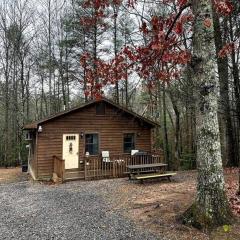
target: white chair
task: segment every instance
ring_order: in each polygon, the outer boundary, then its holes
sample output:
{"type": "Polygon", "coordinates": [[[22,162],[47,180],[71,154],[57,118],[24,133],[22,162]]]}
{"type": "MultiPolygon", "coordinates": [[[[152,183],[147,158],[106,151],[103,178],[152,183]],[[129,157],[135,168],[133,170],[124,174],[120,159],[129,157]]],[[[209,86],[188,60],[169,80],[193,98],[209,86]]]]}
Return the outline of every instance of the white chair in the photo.
{"type": "Polygon", "coordinates": [[[102,151],[102,158],[103,162],[110,162],[110,156],[109,151],[102,151]]]}
{"type": "Polygon", "coordinates": [[[132,156],[136,153],[140,151],[138,150],[131,150],[131,156],[132,156]]]}

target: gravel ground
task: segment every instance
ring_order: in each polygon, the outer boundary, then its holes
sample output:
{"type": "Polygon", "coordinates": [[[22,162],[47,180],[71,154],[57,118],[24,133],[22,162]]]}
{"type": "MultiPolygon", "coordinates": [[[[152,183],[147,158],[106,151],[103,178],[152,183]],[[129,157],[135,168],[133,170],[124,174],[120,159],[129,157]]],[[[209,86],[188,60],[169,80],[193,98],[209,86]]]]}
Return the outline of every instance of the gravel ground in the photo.
{"type": "Polygon", "coordinates": [[[0,239],[29,239],[78,239],[83,240],[104,239],[108,240],[115,239],[119,240],[134,239],[144,240],[161,239],[146,230],[138,228],[133,222],[123,216],[121,212],[111,207],[111,200],[115,197],[114,192],[119,185],[124,184],[125,179],[116,179],[112,180],[90,181],[89,182],[79,181],[66,183],[62,185],[47,185],[36,183],[26,182],[22,182],[0,185],[0,239]]]}

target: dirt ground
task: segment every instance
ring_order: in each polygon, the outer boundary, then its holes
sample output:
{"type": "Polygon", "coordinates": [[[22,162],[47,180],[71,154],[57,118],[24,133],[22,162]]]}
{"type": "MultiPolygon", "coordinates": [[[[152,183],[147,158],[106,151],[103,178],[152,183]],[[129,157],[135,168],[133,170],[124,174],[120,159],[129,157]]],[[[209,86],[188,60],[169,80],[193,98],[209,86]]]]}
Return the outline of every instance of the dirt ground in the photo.
{"type": "Polygon", "coordinates": [[[28,179],[28,177],[27,173],[22,173],[22,169],[19,167],[15,167],[17,168],[0,168],[0,184],[5,183],[17,182],[24,181],[28,179]]]}
{"type": "MultiPolygon", "coordinates": [[[[127,179],[117,179],[106,182],[109,184],[117,183],[113,190],[109,191],[107,197],[113,206],[112,211],[117,212],[129,219],[134,221],[136,225],[148,230],[159,236],[164,236],[164,239],[179,240],[240,240],[240,218],[239,216],[235,218],[235,222],[226,233],[222,227],[210,233],[205,233],[190,227],[182,225],[175,219],[190,206],[194,199],[196,191],[196,171],[186,171],[184,172],[180,172],[169,182],[164,180],[160,181],[148,181],[143,184],[128,181],[127,179]]],[[[21,168],[11,168],[7,169],[0,169],[0,184],[23,181],[28,180],[28,175],[21,172],[21,168]]],[[[228,187],[234,182],[236,187],[238,176],[237,171],[234,172],[227,170],[225,176],[228,193],[235,190],[228,187]]]]}
{"type": "MultiPolygon", "coordinates": [[[[226,233],[222,227],[211,233],[205,233],[190,227],[182,225],[175,219],[190,206],[194,199],[196,191],[196,171],[188,171],[186,172],[179,172],[172,182],[164,181],[147,182],[143,184],[133,183],[133,182],[123,186],[119,189],[117,189],[116,194],[120,195],[116,204],[116,208],[124,210],[124,214],[135,221],[139,225],[161,235],[165,235],[166,239],[191,240],[205,240],[209,239],[214,240],[223,240],[227,239],[232,240],[240,240],[240,216],[236,217],[235,224],[229,228],[226,233]]],[[[229,173],[225,175],[226,182],[229,183],[233,181],[237,182],[237,172],[229,174],[229,173]]]]}

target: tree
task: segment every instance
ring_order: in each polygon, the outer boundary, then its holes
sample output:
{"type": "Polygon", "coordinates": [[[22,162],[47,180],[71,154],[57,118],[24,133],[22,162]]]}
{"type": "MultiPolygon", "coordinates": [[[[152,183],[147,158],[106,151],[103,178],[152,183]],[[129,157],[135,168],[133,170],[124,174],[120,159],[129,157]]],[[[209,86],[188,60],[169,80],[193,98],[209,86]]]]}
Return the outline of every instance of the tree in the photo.
{"type": "MultiPolygon", "coordinates": [[[[232,215],[230,209],[225,190],[221,153],[220,142],[219,127],[217,114],[218,110],[218,80],[215,75],[215,59],[216,55],[215,51],[212,6],[212,0],[193,0],[191,2],[194,19],[193,24],[193,40],[192,44],[193,52],[191,59],[190,65],[192,69],[192,76],[195,84],[194,93],[196,104],[196,126],[198,175],[197,190],[197,196],[194,204],[186,212],[183,216],[184,222],[189,223],[200,228],[207,228],[231,222],[232,215]]],[[[179,36],[183,31],[183,25],[193,17],[181,16],[185,9],[190,5],[190,1],[183,1],[179,1],[178,14],[171,14],[166,18],[154,16],[151,21],[152,30],[144,21],[141,30],[147,34],[151,33],[151,42],[146,46],[141,46],[136,49],[126,48],[124,52],[132,62],[137,62],[141,64],[137,69],[142,77],[152,76],[152,67],[154,66],[159,70],[155,72],[154,80],[168,82],[179,75],[177,66],[188,63],[190,58],[188,52],[181,49],[181,45],[178,44],[179,36]]],[[[231,11],[227,1],[223,11],[231,11]]],[[[222,8],[223,1],[219,7],[222,8]]]]}
{"type": "Polygon", "coordinates": [[[197,155],[198,171],[197,196],[194,204],[188,209],[184,215],[184,222],[193,224],[194,226],[208,228],[213,226],[226,224],[231,222],[231,213],[228,201],[225,192],[225,188],[221,155],[219,129],[217,114],[218,104],[217,105],[218,97],[218,80],[215,75],[214,68],[214,61],[215,57],[214,48],[214,35],[212,9],[212,4],[210,0],[193,0],[192,4],[193,14],[196,16],[194,25],[193,48],[193,55],[191,64],[192,68],[193,76],[196,86],[196,90],[195,94],[196,98],[197,122],[197,155]]]}
{"type": "MultiPolygon", "coordinates": [[[[228,74],[229,76],[228,65],[228,58],[226,57],[222,58],[217,55],[226,43],[226,33],[224,35],[221,28],[220,19],[220,15],[214,9],[213,13],[214,35],[215,44],[216,48],[217,62],[219,79],[220,89],[219,113],[220,136],[222,137],[221,146],[222,144],[222,154],[224,162],[229,166],[237,166],[238,160],[237,156],[237,152],[234,138],[232,121],[231,114],[231,110],[229,94],[229,79],[228,74]]],[[[224,17],[223,24],[226,32],[226,16],[224,17]]]]}
{"type": "Polygon", "coordinates": [[[2,145],[3,153],[1,153],[3,161],[0,163],[5,166],[20,164],[25,154],[25,148],[23,140],[23,133],[22,128],[29,117],[29,80],[29,73],[31,66],[31,59],[29,50],[32,40],[32,36],[29,30],[31,27],[32,9],[30,8],[28,0],[23,0],[21,1],[13,1],[10,3],[7,1],[2,1],[0,5],[1,12],[0,16],[1,20],[0,29],[1,34],[0,35],[1,40],[0,49],[0,65],[2,70],[1,75],[0,85],[3,98],[0,98],[0,105],[2,108],[2,114],[4,119],[0,120],[2,131],[0,145],[2,145]]]}

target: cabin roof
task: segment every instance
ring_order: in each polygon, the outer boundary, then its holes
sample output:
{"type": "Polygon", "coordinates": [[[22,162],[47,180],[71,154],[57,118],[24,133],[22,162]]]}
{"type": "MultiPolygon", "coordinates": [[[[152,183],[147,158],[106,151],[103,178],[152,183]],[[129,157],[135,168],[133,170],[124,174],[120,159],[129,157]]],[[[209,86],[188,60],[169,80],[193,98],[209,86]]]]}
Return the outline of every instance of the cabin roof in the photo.
{"type": "Polygon", "coordinates": [[[102,98],[99,100],[92,100],[77,107],[64,111],[61,112],[45,118],[31,123],[25,125],[24,128],[26,130],[33,130],[38,128],[38,124],[39,125],[44,123],[55,119],[67,115],[85,108],[91,105],[93,105],[99,102],[105,102],[117,108],[123,112],[127,113],[133,117],[142,121],[146,123],[152,127],[155,127],[159,125],[159,124],[140,115],[122,106],[121,106],[106,98],[102,98]]]}

